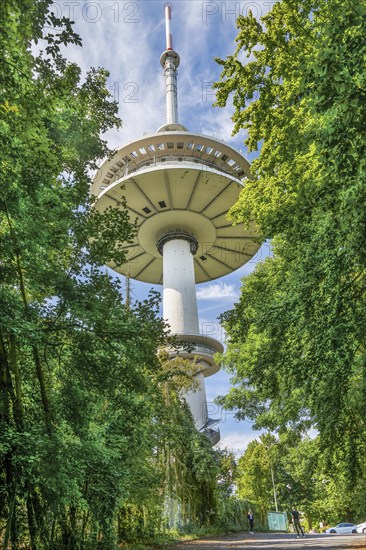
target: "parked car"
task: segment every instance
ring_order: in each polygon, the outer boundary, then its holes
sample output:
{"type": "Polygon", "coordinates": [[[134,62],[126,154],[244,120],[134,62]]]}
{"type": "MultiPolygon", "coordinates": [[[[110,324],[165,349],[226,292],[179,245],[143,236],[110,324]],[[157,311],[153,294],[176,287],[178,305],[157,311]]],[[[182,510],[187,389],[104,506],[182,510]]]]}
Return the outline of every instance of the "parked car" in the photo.
{"type": "Polygon", "coordinates": [[[364,522],[357,525],[357,533],[361,533],[366,534],[366,522],[364,522]]]}
{"type": "Polygon", "coordinates": [[[325,533],[331,533],[344,534],[357,533],[357,525],[352,523],[340,523],[335,526],[336,527],[331,527],[327,529],[326,529],[325,533]]]}

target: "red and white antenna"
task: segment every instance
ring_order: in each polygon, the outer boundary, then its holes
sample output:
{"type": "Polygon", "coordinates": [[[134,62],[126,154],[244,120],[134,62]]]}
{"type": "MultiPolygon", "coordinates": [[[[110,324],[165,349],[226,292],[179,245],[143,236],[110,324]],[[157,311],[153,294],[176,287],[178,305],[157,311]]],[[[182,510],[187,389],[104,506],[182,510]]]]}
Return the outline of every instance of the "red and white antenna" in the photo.
{"type": "Polygon", "coordinates": [[[171,28],[171,5],[167,4],[165,6],[165,14],[166,34],[166,50],[173,50],[173,42],[171,28]]]}

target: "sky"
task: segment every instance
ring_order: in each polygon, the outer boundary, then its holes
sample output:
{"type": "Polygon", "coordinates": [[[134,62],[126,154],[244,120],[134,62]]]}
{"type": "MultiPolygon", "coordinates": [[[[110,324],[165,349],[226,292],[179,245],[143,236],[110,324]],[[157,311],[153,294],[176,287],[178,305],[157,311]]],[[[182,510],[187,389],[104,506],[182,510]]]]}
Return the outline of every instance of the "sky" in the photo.
{"type": "MultiPolygon", "coordinates": [[[[111,148],[116,148],[156,131],[165,121],[165,101],[163,72],[160,62],[160,55],[165,49],[165,37],[164,2],[152,0],[123,1],[119,0],[56,0],[53,10],[57,15],[68,17],[75,22],[74,28],[82,38],[83,47],[68,46],[65,52],[66,57],[80,66],[84,74],[91,67],[105,67],[109,72],[108,88],[119,106],[119,115],[123,122],[122,129],[109,131],[105,136],[111,148]]],[[[224,141],[239,151],[251,162],[255,157],[255,153],[248,154],[244,146],[245,136],[244,132],[232,137],[232,105],[222,108],[211,106],[216,99],[211,84],[219,79],[221,68],[214,58],[225,58],[236,50],[236,19],[239,14],[246,15],[250,9],[256,17],[264,16],[274,3],[270,1],[225,1],[174,0],[169,3],[172,7],[173,48],[179,53],[181,62],[178,71],[178,121],[192,132],[206,134],[224,141]]],[[[224,343],[224,333],[217,320],[219,314],[230,309],[239,298],[242,279],[253,271],[257,262],[269,255],[269,244],[265,243],[254,258],[240,269],[221,279],[196,286],[201,332],[210,334],[224,343]]],[[[250,441],[258,437],[259,433],[252,430],[250,421],[235,421],[233,412],[221,410],[214,403],[215,397],[226,394],[231,386],[228,373],[222,370],[215,375],[206,379],[206,386],[209,416],[220,419],[221,440],[219,445],[241,453],[250,441]]],[[[137,299],[144,299],[152,287],[161,292],[162,286],[155,286],[131,280],[133,296],[137,299]]]]}

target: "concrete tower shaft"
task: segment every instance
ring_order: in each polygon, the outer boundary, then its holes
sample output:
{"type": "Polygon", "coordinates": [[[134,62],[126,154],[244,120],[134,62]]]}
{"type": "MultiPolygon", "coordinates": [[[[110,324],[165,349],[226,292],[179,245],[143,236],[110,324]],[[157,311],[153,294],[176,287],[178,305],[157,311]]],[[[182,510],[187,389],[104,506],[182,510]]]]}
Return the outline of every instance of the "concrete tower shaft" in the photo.
{"type": "MultiPolygon", "coordinates": [[[[169,322],[172,333],[184,340],[186,335],[190,335],[193,340],[199,336],[199,325],[194,273],[193,256],[197,248],[197,242],[189,237],[179,238],[178,231],[175,239],[173,234],[169,235],[169,240],[165,237],[162,251],[163,259],[163,315],[169,322]]],[[[202,430],[208,423],[207,402],[204,378],[204,371],[210,368],[211,364],[203,358],[196,344],[190,352],[190,359],[194,349],[197,353],[196,358],[200,357],[198,371],[195,377],[195,389],[186,393],[185,397],[196,423],[197,429],[202,430]]]]}
{"type": "Polygon", "coordinates": [[[199,334],[199,327],[195,283],[193,257],[191,243],[187,240],[176,238],[165,243],[163,249],[163,307],[164,317],[169,320],[171,331],[175,334],[199,334]]]}

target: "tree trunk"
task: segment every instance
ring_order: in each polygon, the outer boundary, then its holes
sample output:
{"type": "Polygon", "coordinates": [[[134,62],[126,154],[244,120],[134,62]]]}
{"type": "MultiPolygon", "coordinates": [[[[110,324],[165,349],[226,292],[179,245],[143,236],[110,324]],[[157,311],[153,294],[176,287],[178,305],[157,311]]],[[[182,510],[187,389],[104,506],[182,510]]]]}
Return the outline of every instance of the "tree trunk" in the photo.
{"type": "Polygon", "coordinates": [[[31,495],[27,495],[27,508],[28,526],[30,538],[31,548],[31,550],[37,550],[37,530],[32,503],[31,495]]]}
{"type": "MultiPolygon", "coordinates": [[[[10,402],[10,388],[11,380],[9,380],[9,369],[5,344],[2,334],[0,334],[0,420],[1,424],[4,430],[11,427],[10,402]]],[[[7,549],[10,537],[10,533],[13,532],[12,525],[14,520],[15,498],[15,478],[13,468],[12,448],[6,452],[3,462],[5,474],[5,479],[7,496],[8,512],[7,522],[4,536],[3,549],[7,549]]]]}
{"type": "MultiPolygon", "coordinates": [[[[28,302],[24,277],[21,263],[20,250],[18,245],[16,235],[11,220],[6,201],[4,201],[7,219],[14,250],[18,279],[26,318],[31,322],[32,318],[28,302]]],[[[37,346],[33,345],[32,347],[32,351],[36,369],[36,375],[39,383],[42,403],[44,412],[44,419],[46,430],[49,435],[52,433],[52,423],[49,399],[47,394],[45,380],[39,353],[37,346]]]]}

